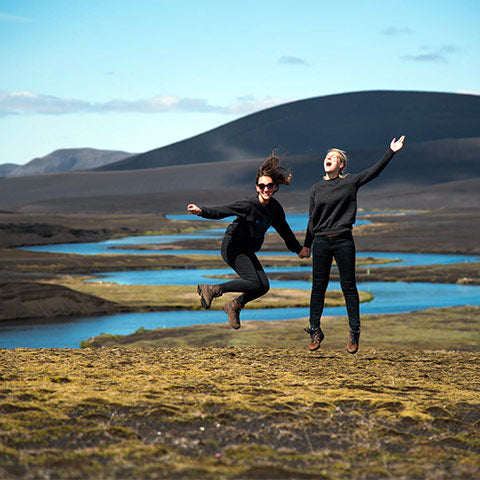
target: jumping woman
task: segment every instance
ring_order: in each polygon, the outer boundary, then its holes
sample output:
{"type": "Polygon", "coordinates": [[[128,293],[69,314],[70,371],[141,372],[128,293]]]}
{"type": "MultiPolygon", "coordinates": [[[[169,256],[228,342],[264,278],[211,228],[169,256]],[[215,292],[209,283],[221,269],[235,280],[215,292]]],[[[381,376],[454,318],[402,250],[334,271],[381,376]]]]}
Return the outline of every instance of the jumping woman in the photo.
{"type": "Polygon", "coordinates": [[[302,248],[285,219],[285,214],[281,205],[273,196],[281,184],[289,185],[293,173],[280,166],[280,158],[272,154],[258,169],[256,177],[256,195],[225,206],[209,207],[200,207],[194,204],[189,204],[186,209],[191,213],[209,219],[220,219],[230,216],[237,217],[226,229],[221,248],[221,255],[225,262],[238,274],[240,278],[220,284],[212,285],[202,284],[197,286],[197,291],[201,298],[201,304],[206,309],[210,308],[212,300],[226,292],[241,292],[240,296],[227,303],[222,307],[228,316],[229,325],[235,329],[240,328],[240,311],[249,302],[266,294],[269,289],[269,282],[264,270],[255,253],[259,251],[264,241],[265,234],[269,227],[273,226],[280,235],[290,251],[300,254],[302,248]]]}
{"type": "Polygon", "coordinates": [[[396,152],[402,148],[405,137],[401,136],[399,140],[393,139],[389,149],[375,165],[357,174],[343,174],[347,161],[346,153],[338,149],[329,149],[324,162],[325,177],[313,186],[310,194],[309,218],[304,245],[299,257],[310,257],[312,242],[313,264],[312,285],[310,309],[310,327],[304,330],[310,335],[309,351],[316,351],[325,337],[320,327],[320,321],[323,311],[325,294],[329,281],[332,259],[335,258],[340,278],[340,282],[346,305],[350,330],[347,346],[347,351],[353,355],[358,351],[360,332],[359,298],[356,284],[355,269],[355,246],[352,234],[352,229],[356,217],[358,189],[378,176],[388,164],[396,152]]]}

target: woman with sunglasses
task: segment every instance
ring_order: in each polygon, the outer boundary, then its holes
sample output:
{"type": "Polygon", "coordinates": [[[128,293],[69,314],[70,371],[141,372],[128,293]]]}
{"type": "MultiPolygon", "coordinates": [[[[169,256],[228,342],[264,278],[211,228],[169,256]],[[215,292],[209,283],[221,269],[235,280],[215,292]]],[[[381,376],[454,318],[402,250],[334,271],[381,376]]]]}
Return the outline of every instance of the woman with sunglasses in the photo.
{"type": "Polygon", "coordinates": [[[305,329],[310,336],[309,351],[316,351],[325,337],[320,327],[320,319],[323,312],[325,293],[328,285],[332,261],[335,257],[340,278],[340,282],[346,305],[349,322],[350,332],[347,344],[347,351],[353,355],[358,351],[360,331],[359,300],[355,275],[355,246],[352,234],[352,228],[355,221],[357,206],[356,200],[358,189],[378,176],[388,164],[396,152],[402,148],[405,137],[401,136],[398,141],[394,138],[391,142],[390,147],[381,159],[374,165],[358,174],[343,174],[347,161],[345,152],[338,149],[329,149],[324,162],[325,177],[312,187],[310,195],[309,218],[304,247],[300,253],[301,257],[310,257],[312,243],[313,259],[312,287],[310,309],[310,327],[305,329]]]}
{"type": "Polygon", "coordinates": [[[255,253],[259,251],[264,241],[265,234],[269,227],[273,226],[283,239],[288,249],[295,253],[300,254],[302,247],[286,221],[284,211],[280,203],[272,197],[281,184],[287,185],[291,182],[292,173],[280,165],[280,158],[272,154],[258,169],[256,177],[256,188],[257,194],[253,197],[244,199],[225,206],[209,207],[200,207],[194,204],[189,204],[186,209],[191,213],[209,219],[219,219],[231,216],[238,217],[227,227],[221,247],[221,255],[225,262],[238,274],[240,278],[220,284],[212,285],[202,284],[197,286],[197,291],[201,298],[201,304],[205,309],[209,309],[213,299],[219,297],[226,292],[241,292],[240,296],[225,304],[223,308],[227,314],[229,325],[235,329],[240,328],[240,311],[249,302],[266,294],[269,289],[269,281],[255,253]]]}

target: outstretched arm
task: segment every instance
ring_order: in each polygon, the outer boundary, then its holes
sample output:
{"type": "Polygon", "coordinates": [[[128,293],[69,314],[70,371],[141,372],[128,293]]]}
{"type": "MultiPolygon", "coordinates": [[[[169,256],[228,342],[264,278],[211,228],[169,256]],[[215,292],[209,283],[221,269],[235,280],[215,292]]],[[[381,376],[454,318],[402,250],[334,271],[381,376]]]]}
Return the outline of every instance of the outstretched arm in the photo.
{"type": "Polygon", "coordinates": [[[210,207],[202,206],[198,206],[195,204],[188,204],[187,209],[190,213],[209,219],[221,219],[230,216],[244,216],[246,212],[249,208],[250,203],[248,199],[237,201],[229,205],[210,207]]]}
{"type": "Polygon", "coordinates": [[[202,209],[200,208],[195,204],[188,204],[187,209],[190,213],[200,216],[202,213],[202,209]]]}

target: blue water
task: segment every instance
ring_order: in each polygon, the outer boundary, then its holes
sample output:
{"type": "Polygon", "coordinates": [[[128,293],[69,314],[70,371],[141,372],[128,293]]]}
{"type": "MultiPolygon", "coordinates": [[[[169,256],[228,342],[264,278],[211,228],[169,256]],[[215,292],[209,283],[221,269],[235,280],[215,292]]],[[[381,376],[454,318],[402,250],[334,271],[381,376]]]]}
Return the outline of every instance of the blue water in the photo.
{"type": "MultiPolygon", "coordinates": [[[[1,346],[5,348],[27,347],[32,348],[77,348],[82,340],[104,333],[127,335],[134,332],[141,327],[148,329],[176,327],[182,327],[199,324],[226,323],[226,317],[223,311],[209,310],[207,311],[180,311],[136,313],[88,317],[39,324],[33,321],[19,325],[14,322],[4,323],[0,328],[1,346]]],[[[361,314],[383,314],[408,312],[433,307],[442,307],[460,305],[478,305],[480,301],[480,287],[421,283],[410,283],[373,282],[359,284],[359,290],[371,292],[375,297],[374,301],[361,304],[361,314]]],[[[242,312],[242,320],[259,320],[272,321],[308,317],[309,308],[255,309],[246,308],[242,312]]],[[[346,315],[344,306],[325,308],[325,315],[346,315]]],[[[290,288],[310,288],[309,282],[287,282],[281,285],[290,288]]],[[[332,281],[331,288],[339,289],[338,283],[332,281]]],[[[305,327],[309,323],[305,318],[305,327]]]]}
{"type": "MultiPolygon", "coordinates": [[[[82,340],[104,333],[127,335],[142,327],[146,329],[178,327],[198,324],[225,323],[224,311],[182,311],[137,313],[53,320],[47,323],[31,321],[27,322],[5,322],[0,325],[0,347],[9,348],[25,347],[32,348],[77,348],[82,340]]],[[[480,286],[466,286],[420,283],[382,282],[372,282],[358,284],[359,290],[371,292],[375,297],[373,301],[361,305],[362,314],[402,313],[434,307],[480,304],[480,286]]],[[[24,248],[28,250],[83,254],[115,253],[122,254],[152,254],[207,253],[219,255],[219,251],[190,250],[178,251],[166,250],[162,251],[112,250],[111,246],[150,243],[168,243],[182,239],[215,238],[223,236],[224,228],[199,231],[191,234],[137,237],[130,237],[97,243],[54,245],[24,248]]],[[[118,272],[103,272],[97,280],[125,285],[141,284],[150,285],[195,285],[199,283],[216,283],[207,276],[233,273],[229,268],[212,269],[189,269],[118,272]]],[[[376,252],[358,252],[357,257],[385,258],[402,261],[390,265],[419,265],[442,264],[480,261],[479,256],[376,252]]],[[[242,312],[242,320],[279,320],[308,317],[308,308],[262,309],[258,310],[245,308],[242,312]]],[[[310,282],[298,281],[270,281],[272,288],[310,289],[310,282]]],[[[287,218],[294,231],[304,230],[307,218],[306,214],[288,214],[287,218]]],[[[268,268],[267,272],[310,270],[311,266],[268,268]]],[[[345,307],[325,308],[325,315],[346,315],[345,307]]],[[[174,219],[204,219],[189,215],[169,216],[174,219]]],[[[261,255],[276,254],[293,255],[288,252],[260,252],[261,255]]],[[[329,289],[340,289],[338,282],[330,282],[329,289]]]]}
{"type": "MultiPolygon", "coordinates": [[[[140,250],[124,248],[127,246],[143,244],[165,244],[174,242],[180,240],[213,239],[222,237],[226,228],[219,228],[217,229],[210,229],[200,230],[196,232],[170,235],[134,236],[91,243],[57,244],[22,247],[23,250],[42,252],[65,253],[73,253],[86,255],[105,254],[141,254],[145,255],[164,254],[218,254],[218,250],[140,250]],[[123,247],[120,250],[114,247],[123,247]]],[[[308,214],[303,214],[295,213],[293,214],[287,214],[287,219],[293,231],[297,232],[305,230],[308,222],[308,214]]],[[[173,215],[167,217],[172,219],[205,221],[205,219],[192,215],[173,215]]],[[[233,217],[220,220],[223,223],[232,221],[233,217]]],[[[356,225],[369,222],[363,220],[358,220],[356,225]]],[[[270,227],[269,232],[274,230],[270,227]]],[[[299,240],[304,240],[299,236],[299,240]]]]}

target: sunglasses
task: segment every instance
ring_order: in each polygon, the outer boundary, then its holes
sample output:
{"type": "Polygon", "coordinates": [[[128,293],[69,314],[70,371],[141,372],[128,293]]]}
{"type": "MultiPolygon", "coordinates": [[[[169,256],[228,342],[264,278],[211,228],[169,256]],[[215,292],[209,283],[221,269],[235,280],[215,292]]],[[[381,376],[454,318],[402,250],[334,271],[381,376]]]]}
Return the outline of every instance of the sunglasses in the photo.
{"type": "Polygon", "coordinates": [[[256,185],[261,189],[259,190],[269,189],[269,190],[274,188],[275,186],[275,184],[274,183],[270,183],[266,184],[261,183],[256,185]]]}

